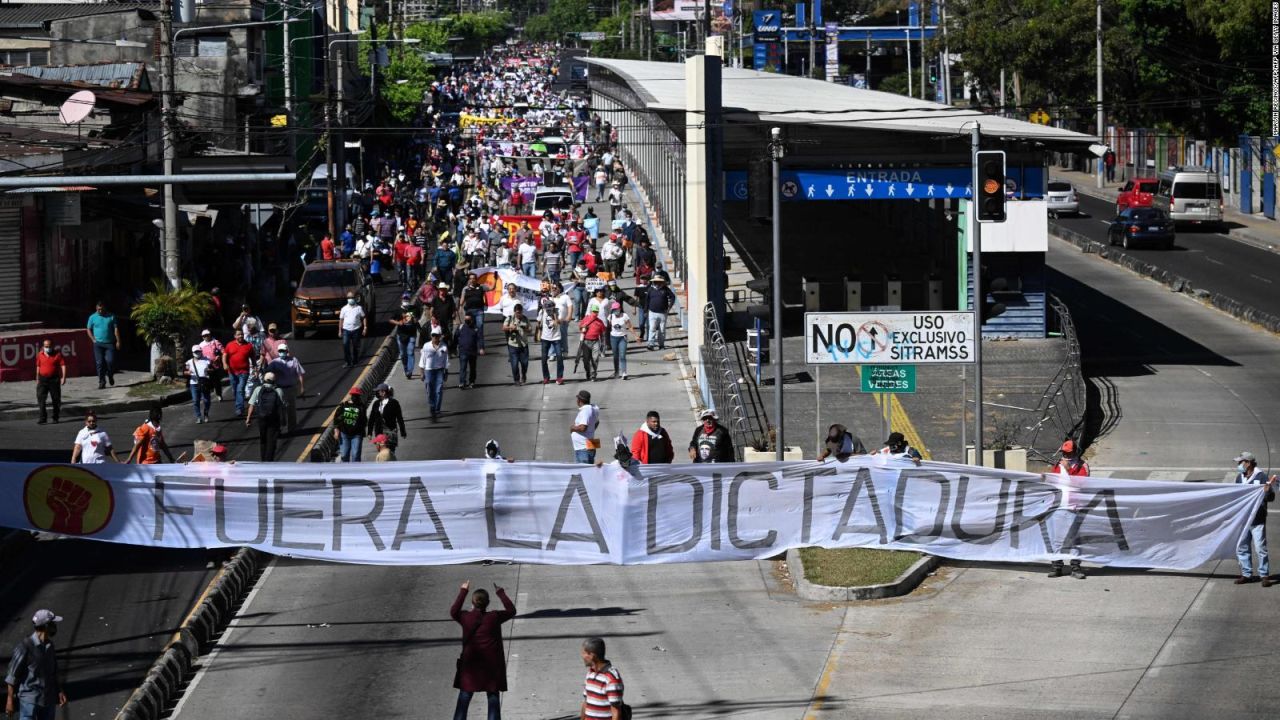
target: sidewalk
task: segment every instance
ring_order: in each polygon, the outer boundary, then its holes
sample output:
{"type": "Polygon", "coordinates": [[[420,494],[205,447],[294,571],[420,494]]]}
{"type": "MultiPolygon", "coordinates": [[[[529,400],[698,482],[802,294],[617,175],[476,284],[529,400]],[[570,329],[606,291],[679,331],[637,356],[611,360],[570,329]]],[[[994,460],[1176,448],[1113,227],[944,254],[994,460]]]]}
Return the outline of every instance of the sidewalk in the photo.
{"type": "MultiPolygon", "coordinates": [[[[157,401],[165,405],[189,399],[189,393],[184,381],[168,385],[155,385],[150,374],[137,371],[118,371],[116,375],[116,385],[98,389],[96,376],[69,377],[62,389],[61,421],[78,423],[90,409],[100,413],[117,413],[125,411],[145,409],[157,401]]],[[[0,383],[0,414],[7,419],[38,419],[39,413],[36,398],[35,380],[0,383]]],[[[50,401],[49,412],[52,421],[52,405],[50,401]]]]}
{"type": "MultiPolygon", "coordinates": [[[[1247,215],[1228,205],[1224,207],[1224,219],[1228,227],[1224,234],[1236,240],[1264,249],[1280,253],[1280,221],[1273,221],[1260,214],[1247,215]]],[[[1096,177],[1091,174],[1067,170],[1050,166],[1051,180],[1059,180],[1069,182],[1073,185],[1078,193],[1114,202],[1118,195],[1123,182],[1107,183],[1103,189],[1096,188],[1096,177]]]]}

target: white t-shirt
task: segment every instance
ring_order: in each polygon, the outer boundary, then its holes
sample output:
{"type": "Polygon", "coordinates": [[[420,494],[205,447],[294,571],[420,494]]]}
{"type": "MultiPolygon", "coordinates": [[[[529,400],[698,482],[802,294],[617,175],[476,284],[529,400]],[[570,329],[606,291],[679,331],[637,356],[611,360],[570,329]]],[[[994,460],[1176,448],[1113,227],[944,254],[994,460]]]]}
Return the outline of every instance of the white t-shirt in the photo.
{"type": "Polygon", "coordinates": [[[200,380],[208,376],[208,371],[210,362],[202,356],[197,356],[196,358],[187,360],[186,367],[189,373],[188,383],[193,386],[199,384],[200,380]]]}
{"type": "Polygon", "coordinates": [[[631,317],[625,313],[616,315],[610,315],[608,319],[610,327],[610,333],[612,337],[625,337],[629,335],[629,331],[632,327],[631,317]]]}
{"type": "Polygon", "coordinates": [[[574,450],[587,450],[587,440],[594,438],[599,418],[598,408],[590,403],[580,407],[574,421],[574,425],[586,425],[586,433],[572,432],[571,439],[574,450]]]}
{"type": "Polygon", "coordinates": [[[539,312],[538,320],[540,324],[541,334],[542,341],[559,341],[561,337],[561,332],[562,328],[558,318],[558,313],[554,314],[550,314],[544,309],[539,312]]]}
{"type": "Polygon", "coordinates": [[[78,433],[74,442],[81,448],[80,463],[85,464],[98,464],[105,463],[107,458],[106,449],[112,445],[107,433],[101,429],[92,430],[83,426],[78,433]]]}
{"type": "Polygon", "coordinates": [[[561,293],[552,299],[557,308],[561,320],[567,323],[573,319],[573,300],[565,293],[561,293]]]}
{"type": "Polygon", "coordinates": [[[499,302],[499,306],[501,313],[504,318],[508,318],[513,315],[515,306],[523,303],[519,297],[514,297],[508,294],[504,294],[499,302]]]}
{"type": "Polygon", "coordinates": [[[519,257],[522,264],[531,263],[536,262],[536,254],[537,250],[535,245],[531,243],[521,243],[518,248],[519,257]]]}
{"type": "Polygon", "coordinates": [[[449,356],[448,353],[448,345],[442,342],[437,348],[432,342],[427,342],[422,347],[420,351],[419,367],[425,370],[440,369],[447,369],[449,356]]]}
{"type": "Polygon", "coordinates": [[[361,330],[362,326],[362,322],[365,316],[365,310],[359,305],[353,305],[347,304],[342,307],[339,314],[342,329],[349,331],[361,330]]]}

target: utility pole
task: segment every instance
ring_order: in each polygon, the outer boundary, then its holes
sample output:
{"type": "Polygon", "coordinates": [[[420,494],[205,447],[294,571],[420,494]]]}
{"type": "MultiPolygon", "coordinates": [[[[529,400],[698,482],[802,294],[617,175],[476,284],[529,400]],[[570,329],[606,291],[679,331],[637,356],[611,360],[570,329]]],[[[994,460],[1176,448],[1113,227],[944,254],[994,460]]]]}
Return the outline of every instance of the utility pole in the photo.
{"type": "Polygon", "coordinates": [[[780,128],[774,126],[771,130],[770,152],[772,157],[772,245],[773,265],[772,329],[773,339],[772,347],[774,368],[775,400],[774,406],[775,418],[775,448],[777,461],[783,461],[785,449],[783,413],[783,378],[784,374],[783,349],[782,278],[780,226],[781,222],[780,165],[784,150],[781,138],[780,128]]]}
{"type": "MultiPolygon", "coordinates": [[[[176,156],[175,137],[177,126],[174,115],[175,79],[172,40],[173,0],[162,0],[161,13],[161,60],[162,82],[161,95],[163,172],[167,176],[174,175],[174,161],[176,156]]],[[[162,249],[164,273],[170,289],[177,290],[181,283],[181,272],[180,253],[177,223],[177,206],[172,183],[164,183],[163,190],[164,201],[162,249]]]]}
{"type": "Polygon", "coordinates": [[[330,239],[337,239],[335,186],[338,172],[334,165],[334,138],[332,130],[333,116],[333,89],[330,77],[330,66],[328,36],[329,20],[326,13],[324,20],[325,26],[323,69],[323,80],[325,91],[324,120],[325,133],[327,224],[330,239]]]}
{"type": "Polygon", "coordinates": [[[906,53],[908,89],[907,97],[912,97],[914,93],[913,85],[912,62],[910,35],[909,27],[904,30],[906,40],[905,44],[906,48],[906,53]]]}
{"type": "Polygon", "coordinates": [[[972,243],[973,283],[973,301],[971,309],[974,314],[974,367],[975,418],[974,425],[975,465],[980,466],[984,465],[983,452],[983,380],[982,357],[982,311],[985,300],[982,289],[981,226],[978,222],[979,171],[977,158],[981,143],[980,137],[980,124],[975,122],[971,136],[971,185],[972,189],[969,208],[967,233],[972,243]]]}
{"type": "MultiPolygon", "coordinates": [[[[1096,114],[1097,132],[1100,144],[1105,144],[1104,138],[1105,124],[1103,101],[1103,54],[1102,0],[1097,0],[1096,5],[1096,91],[1097,99],[1096,114]]],[[[1101,189],[1104,185],[1104,175],[1105,169],[1101,157],[1095,161],[1097,166],[1096,183],[1097,188],[1101,189]]]]}
{"type": "Polygon", "coordinates": [[[809,6],[810,17],[805,18],[808,27],[809,51],[807,77],[814,78],[814,70],[816,62],[816,46],[815,42],[816,26],[813,19],[813,13],[812,5],[809,6]]]}
{"type": "Polygon", "coordinates": [[[947,37],[947,23],[946,0],[941,0],[941,18],[943,42],[943,60],[940,64],[941,73],[940,78],[942,80],[944,99],[944,104],[951,105],[952,101],[950,67],[949,43],[947,37]]]}

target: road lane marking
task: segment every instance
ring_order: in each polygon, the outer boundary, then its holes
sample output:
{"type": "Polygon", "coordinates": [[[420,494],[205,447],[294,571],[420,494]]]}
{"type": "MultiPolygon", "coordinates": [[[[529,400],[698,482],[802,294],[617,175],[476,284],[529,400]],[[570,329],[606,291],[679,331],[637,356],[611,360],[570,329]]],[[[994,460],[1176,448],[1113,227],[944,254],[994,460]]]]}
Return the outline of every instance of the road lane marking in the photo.
{"type": "Polygon", "coordinates": [[[181,695],[168,718],[175,720],[181,716],[181,712],[187,700],[193,696],[194,692],[203,678],[231,637],[234,631],[238,626],[241,615],[247,612],[258,593],[265,583],[275,566],[277,558],[273,557],[258,579],[254,586],[218,640],[214,648],[203,658],[198,659],[199,667],[189,684],[182,690],[181,695]]]}
{"type": "Polygon", "coordinates": [[[1207,255],[1205,257],[1206,262],[1207,261],[1221,266],[1225,266],[1225,263],[1217,260],[1207,255]]]}
{"type": "Polygon", "coordinates": [[[1261,276],[1256,275],[1251,273],[1250,276],[1255,279],[1272,285],[1272,280],[1261,276]]]}

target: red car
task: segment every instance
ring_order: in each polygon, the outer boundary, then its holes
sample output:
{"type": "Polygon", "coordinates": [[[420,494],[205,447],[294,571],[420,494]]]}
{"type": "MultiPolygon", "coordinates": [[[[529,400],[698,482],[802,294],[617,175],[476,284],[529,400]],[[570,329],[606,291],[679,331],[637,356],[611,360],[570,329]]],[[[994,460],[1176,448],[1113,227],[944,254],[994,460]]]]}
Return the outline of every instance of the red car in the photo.
{"type": "Polygon", "coordinates": [[[1154,177],[1138,178],[1126,182],[1121,189],[1117,198],[1116,211],[1118,215],[1126,209],[1132,208],[1151,207],[1153,202],[1153,197],[1158,185],[1158,179],[1154,177]]]}

